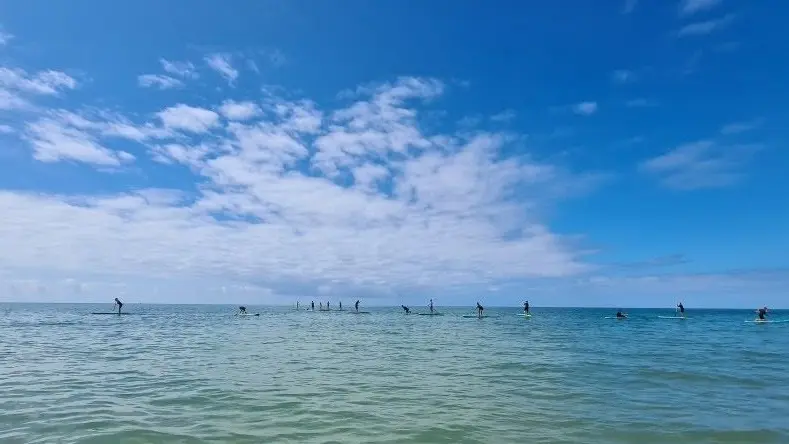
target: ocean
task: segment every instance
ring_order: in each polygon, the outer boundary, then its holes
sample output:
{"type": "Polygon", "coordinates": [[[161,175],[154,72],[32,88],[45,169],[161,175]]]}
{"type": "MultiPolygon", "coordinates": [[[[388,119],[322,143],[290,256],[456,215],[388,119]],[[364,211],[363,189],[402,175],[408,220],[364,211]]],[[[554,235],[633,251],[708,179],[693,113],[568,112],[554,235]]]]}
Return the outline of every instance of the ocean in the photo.
{"type": "MultiPolygon", "coordinates": [[[[0,443],[605,443],[789,443],[789,323],[752,324],[753,311],[688,309],[688,320],[658,319],[659,315],[673,316],[674,310],[631,310],[628,321],[605,319],[613,310],[533,307],[533,317],[525,320],[519,308],[487,308],[485,319],[463,318],[474,309],[437,307],[445,316],[405,315],[400,308],[366,308],[371,314],[345,312],[307,312],[285,307],[247,307],[260,317],[234,318],[234,306],[125,305],[128,316],[96,316],[89,313],[111,309],[111,304],[0,304],[0,443]]],[[[789,319],[789,312],[773,312],[771,319],[789,319]]]]}

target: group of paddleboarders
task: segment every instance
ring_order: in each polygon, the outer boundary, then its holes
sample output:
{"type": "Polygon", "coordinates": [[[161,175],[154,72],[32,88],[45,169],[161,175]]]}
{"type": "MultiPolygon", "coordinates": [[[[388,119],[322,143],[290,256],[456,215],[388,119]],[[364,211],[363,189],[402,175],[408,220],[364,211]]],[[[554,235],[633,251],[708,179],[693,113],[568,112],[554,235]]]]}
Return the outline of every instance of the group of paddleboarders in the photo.
{"type": "MultiPolygon", "coordinates": [[[[330,306],[330,302],[326,301],[326,307],[324,310],[323,303],[319,301],[319,311],[329,311],[331,310],[330,306]]],[[[315,305],[314,301],[311,301],[309,310],[315,311],[315,305]]],[[[296,309],[300,311],[300,304],[297,300],[296,305],[296,309]]],[[[339,302],[339,311],[343,310],[342,306],[342,302],[339,302]]]]}
{"type": "MultiPolygon", "coordinates": [[[[765,321],[769,309],[765,306],[756,310],[758,316],[757,321],[765,321]]],[[[114,300],[113,311],[116,307],[119,315],[124,304],[117,296],[114,300]]],[[[677,303],[677,310],[681,318],[685,318],[685,308],[683,302],[677,303]]],[[[615,314],[616,319],[624,319],[628,318],[628,314],[619,309],[615,314]]],[[[481,318],[483,315],[484,307],[477,301],[476,306],[477,316],[481,318]]],[[[523,303],[523,310],[525,315],[530,316],[530,305],[528,300],[523,303]]],[[[244,306],[239,306],[238,315],[248,315],[247,308],[244,306]]],[[[431,297],[428,307],[431,315],[435,313],[433,300],[431,297]]],[[[411,314],[411,309],[405,305],[400,305],[406,314],[411,314]]],[[[359,310],[360,301],[356,300],[354,308],[357,313],[359,310]]],[[[311,310],[315,309],[314,300],[310,303],[311,310]]],[[[328,301],[326,304],[326,310],[330,310],[330,305],[328,301]]],[[[342,303],[339,301],[339,310],[342,310],[342,303]]],[[[323,310],[321,302],[318,309],[323,310]]],[[[300,307],[297,301],[297,309],[300,307]]]]}
{"type": "MultiPolygon", "coordinates": [[[[757,309],[756,312],[758,316],[758,321],[765,321],[769,309],[765,306],[765,307],[757,309]]],[[[680,318],[685,318],[685,308],[683,303],[679,302],[677,305],[677,310],[680,318]]],[[[625,319],[628,315],[620,310],[621,311],[617,311],[616,316],[617,319],[625,319]]],[[[528,301],[524,306],[524,311],[528,312],[528,301]]]]}

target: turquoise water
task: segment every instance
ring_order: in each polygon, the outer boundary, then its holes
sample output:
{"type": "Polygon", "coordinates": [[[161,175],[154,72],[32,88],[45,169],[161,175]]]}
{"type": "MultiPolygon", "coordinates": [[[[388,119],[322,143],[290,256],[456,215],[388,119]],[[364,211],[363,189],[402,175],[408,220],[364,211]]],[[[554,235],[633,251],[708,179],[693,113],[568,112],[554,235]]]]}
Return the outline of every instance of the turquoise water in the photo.
{"type": "MultiPolygon", "coordinates": [[[[534,317],[526,321],[517,309],[487,308],[488,319],[462,319],[471,309],[450,309],[441,317],[404,315],[401,310],[372,308],[366,316],[343,312],[299,312],[285,308],[248,308],[261,317],[233,318],[233,307],[205,306],[127,305],[130,316],[93,316],[87,313],[107,310],[112,305],[0,305],[0,441],[5,443],[452,443],[789,443],[789,323],[760,325],[742,322],[753,317],[750,311],[689,311],[690,320],[662,320],[657,315],[673,315],[673,311],[632,310],[629,321],[603,319],[611,311],[588,309],[534,309],[534,317]]],[[[773,318],[789,319],[789,313],[775,312],[773,318]]]]}

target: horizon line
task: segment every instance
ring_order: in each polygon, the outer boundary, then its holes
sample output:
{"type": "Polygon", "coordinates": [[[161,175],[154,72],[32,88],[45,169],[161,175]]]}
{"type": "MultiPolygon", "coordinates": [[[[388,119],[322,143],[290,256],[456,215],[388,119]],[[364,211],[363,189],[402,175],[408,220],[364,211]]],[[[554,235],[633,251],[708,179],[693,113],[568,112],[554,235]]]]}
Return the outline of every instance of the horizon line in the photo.
{"type": "MultiPolygon", "coordinates": [[[[184,306],[236,306],[243,305],[249,307],[295,307],[295,304],[260,304],[238,303],[211,303],[205,302],[183,303],[153,302],[124,302],[124,305],[161,305],[184,306]]],[[[537,305],[530,304],[531,309],[537,308],[554,309],[607,309],[652,310],[663,309],[667,310],[677,308],[664,306],[652,307],[632,307],[626,308],[620,305],[602,306],[559,306],[537,305]]],[[[24,304],[47,305],[100,305],[109,304],[109,302],[77,302],[55,301],[0,301],[0,304],[24,304]]],[[[691,306],[685,310],[701,309],[718,310],[751,310],[757,308],[741,307],[691,306]]],[[[475,305],[434,305],[435,307],[454,308],[475,308],[475,305]]],[[[522,305],[488,305],[485,307],[496,308],[512,308],[523,309],[522,305]]],[[[376,308],[400,308],[400,305],[364,305],[365,307],[376,308]]],[[[770,310],[787,310],[788,308],[779,307],[777,308],[770,308],[770,310]]],[[[409,307],[419,307],[422,305],[405,305],[409,307]]],[[[303,304],[300,306],[309,306],[309,304],[303,304]]]]}

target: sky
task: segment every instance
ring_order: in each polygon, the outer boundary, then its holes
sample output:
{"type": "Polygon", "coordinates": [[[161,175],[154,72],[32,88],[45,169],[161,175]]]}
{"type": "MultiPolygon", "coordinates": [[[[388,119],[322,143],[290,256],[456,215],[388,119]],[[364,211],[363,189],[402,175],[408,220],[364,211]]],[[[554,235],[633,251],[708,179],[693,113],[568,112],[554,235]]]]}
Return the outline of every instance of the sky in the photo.
{"type": "Polygon", "coordinates": [[[422,304],[432,296],[438,305],[517,306],[527,299],[535,306],[673,307],[679,300],[689,307],[789,307],[789,226],[787,122],[789,40],[784,37],[789,3],[746,0],[565,0],[549,2],[442,0],[247,1],[221,2],[193,0],[116,2],[81,0],[72,2],[0,1],[0,301],[110,302],[117,296],[128,302],[284,304],[362,299],[364,305],[422,304]]]}

